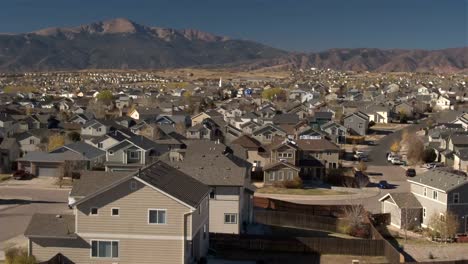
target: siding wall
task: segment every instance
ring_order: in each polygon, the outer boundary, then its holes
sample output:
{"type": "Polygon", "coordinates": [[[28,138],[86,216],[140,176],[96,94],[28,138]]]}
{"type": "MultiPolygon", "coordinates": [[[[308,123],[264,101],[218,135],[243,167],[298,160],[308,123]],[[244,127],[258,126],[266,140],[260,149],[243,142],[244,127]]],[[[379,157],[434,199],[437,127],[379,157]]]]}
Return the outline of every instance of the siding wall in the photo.
{"type": "Polygon", "coordinates": [[[230,196],[216,195],[216,199],[210,199],[210,211],[209,218],[210,228],[210,232],[217,233],[227,233],[238,234],[240,230],[239,221],[240,217],[239,206],[239,197],[230,196]],[[224,224],[224,213],[234,213],[238,214],[237,220],[237,224],[224,224]]]}
{"type": "Polygon", "coordinates": [[[112,234],[116,233],[121,234],[147,235],[168,236],[180,237],[184,236],[184,214],[190,212],[189,208],[153,189],[141,183],[136,181],[138,188],[134,191],[130,191],[130,182],[127,181],[97,197],[78,205],[77,210],[78,233],[99,233],[112,234]],[[148,208],[157,209],[167,209],[167,224],[160,225],[148,224],[148,208]],[[91,207],[98,207],[99,212],[97,216],[88,215],[91,207]],[[120,208],[120,216],[111,216],[111,209],[114,207],[120,208]]]}
{"type": "MultiPolygon", "coordinates": [[[[60,252],[72,261],[78,264],[110,264],[114,263],[125,264],[152,264],[183,263],[183,240],[160,240],[154,241],[150,240],[124,239],[108,239],[111,240],[119,240],[119,258],[91,258],[90,242],[91,238],[84,237],[83,240],[79,239],[78,241],[83,241],[89,246],[85,248],[81,247],[84,242],[78,242],[74,240],[55,240],[47,239],[33,240],[32,245],[32,254],[40,261],[44,261],[48,260],[60,252]]],[[[107,240],[104,238],[99,240],[107,240]]]]}

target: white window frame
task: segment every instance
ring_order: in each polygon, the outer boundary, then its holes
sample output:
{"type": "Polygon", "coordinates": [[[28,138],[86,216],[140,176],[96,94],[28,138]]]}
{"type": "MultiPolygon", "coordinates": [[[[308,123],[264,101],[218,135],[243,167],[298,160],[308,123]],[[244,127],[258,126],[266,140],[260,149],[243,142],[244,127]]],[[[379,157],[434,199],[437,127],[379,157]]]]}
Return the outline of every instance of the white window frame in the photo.
{"type": "Polygon", "coordinates": [[[453,193],[452,196],[452,202],[453,204],[457,204],[460,203],[460,194],[458,193],[453,193]],[[457,198],[455,203],[455,197],[457,198]]]}
{"type": "MultiPolygon", "coordinates": [[[[150,208],[148,209],[147,220],[149,225],[167,225],[167,209],[150,208]],[[165,213],[164,223],[151,223],[150,220],[150,212],[153,211],[164,211],[165,213]]],[[[155,218],[158,219],[158,217],[155,218]]]]}
{"type": "Polygon", "coordinates": [[[98,148],[103,148],[103,143],[101,142],[98,143],[98,148]]]}
{"type": "Polygon", "coordinates": [[[432,197],[434,200],[438,200],[438,191],[437,190],[433,190],[432,197]]]}
{"type": "Polygon", "coordinates": [[[423,190],[423,194],[426,198],[427,196],[427,189],[425,186],[423,190]]]}
{"type": "Polygon", "coordinates": [[[99,208],[97,207],[90,207],[89,214],[89,215],[94,216],[98,216],[99,214],[99,208]],[[92,213],[93,209],[96,209],[96,211],[98,213],[94,214],[92,213]]]}
{"type": "Polygon", "coordinates": [[[238,220],[237,217],[238,219],[238,214],[236,213],[224,213],[224,224],[237,224],[238,220]],[[231,216],[234,216],[235,221],[234,222],[228,221],[230,222],[226,222],[226,216],[228,215],[230,216],[230,220],[231,220],[231,216]]]}
{"type": "Polygon", "coordinates": [[[426,219],[427,215],[427,212],[426,207],[423,207],[423,209],[422,213],[423,219],[426,219]]]}
{"type": "Polygon", "coordinates": [[[90,242],[91,247],[90,248],[90,258],[95,259],[118,259],[120,256],[120,241],[118,240],[105,240],[95,239],[91,239],[90,242]],[[99,246],[99,242],[110,242],[111,244],[111,257],[99,257],[99,246]],[[117,257],[112,257],[113,253],[112,251],[113,249],[112,243],[114,242],[117,242],[117,249],[118,247],[117,253],[117,257]],[[97,254],[98,256],[93,256],[92,251],[93,251],[93,247],[92,246],[93,242],[97,242],[97,254]]]}
{"type": "Polygon", "coordinates": [[[112,207],[111,210],[111,216],[114,217],[119,217],[120,215],[120,208],[118,207],[112,207]],[[114,209],[119,210],[117,212],[119,213],[116,215],[113,214],[114,209]]]}

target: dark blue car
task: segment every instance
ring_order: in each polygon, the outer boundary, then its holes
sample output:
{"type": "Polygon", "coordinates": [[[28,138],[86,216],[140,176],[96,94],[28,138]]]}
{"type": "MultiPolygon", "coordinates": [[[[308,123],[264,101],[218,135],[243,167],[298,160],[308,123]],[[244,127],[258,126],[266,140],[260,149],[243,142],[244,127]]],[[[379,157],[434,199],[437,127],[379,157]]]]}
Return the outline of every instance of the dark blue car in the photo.
{"type": "Polygon", "coordinates": [[[379,189],[388,189],[389,187],[389,185],[387,181],[383,180],[381,181],[379,181],[378,186],[379,189]]]}

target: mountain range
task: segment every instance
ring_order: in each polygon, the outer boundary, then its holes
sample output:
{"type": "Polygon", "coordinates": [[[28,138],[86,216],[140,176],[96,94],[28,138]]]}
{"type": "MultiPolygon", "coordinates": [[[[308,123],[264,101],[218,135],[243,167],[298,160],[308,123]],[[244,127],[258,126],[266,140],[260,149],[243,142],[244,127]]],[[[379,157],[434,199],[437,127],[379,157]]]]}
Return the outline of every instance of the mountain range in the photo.
{"type": "Polygon", "coordinates": [[[252,41],[227,38],[192,29],[177,30],[175,29],[145,26],[126,19],[119,18],[70,28],[49,28],[29,33],[13,34],[0,34],[0,71],[6,72],[98,69],[152,69],[194,67],[221,67],[242,70],[271,69],[275,70],[313,67],[360,71],[399,71],[466,72],[468,65],[468,47],[439,50],[411,50],[366,48],[352,49],[332,49],[321,52],[303,53],[285,51],[252,41]]]}

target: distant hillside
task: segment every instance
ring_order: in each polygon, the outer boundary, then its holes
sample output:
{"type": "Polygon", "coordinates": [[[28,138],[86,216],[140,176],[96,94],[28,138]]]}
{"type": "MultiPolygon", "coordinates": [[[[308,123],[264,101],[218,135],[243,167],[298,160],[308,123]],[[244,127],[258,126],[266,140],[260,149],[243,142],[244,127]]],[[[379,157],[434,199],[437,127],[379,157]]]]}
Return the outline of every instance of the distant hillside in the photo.
{"type": "Polygon", "coordinates": [[[23,34],[0,34],[0,71],[7,72],[65,70],[94,69],[151,69],[193,67],[233,67],[241,69],[259,69],[264,68],[283,69],[313,67],[331,68],[341,70],[398,71],[423,71],[454,72],[468,69],[468,48],[452,49],[433,51],[411,50],[347,49],[334,49],[323,52],[306,54],[291,53],[251,41],[231,39],[191,29],[181,30],[144,26],[125,19],[115,19],[71,28],[50,28],[23,34]]]}

